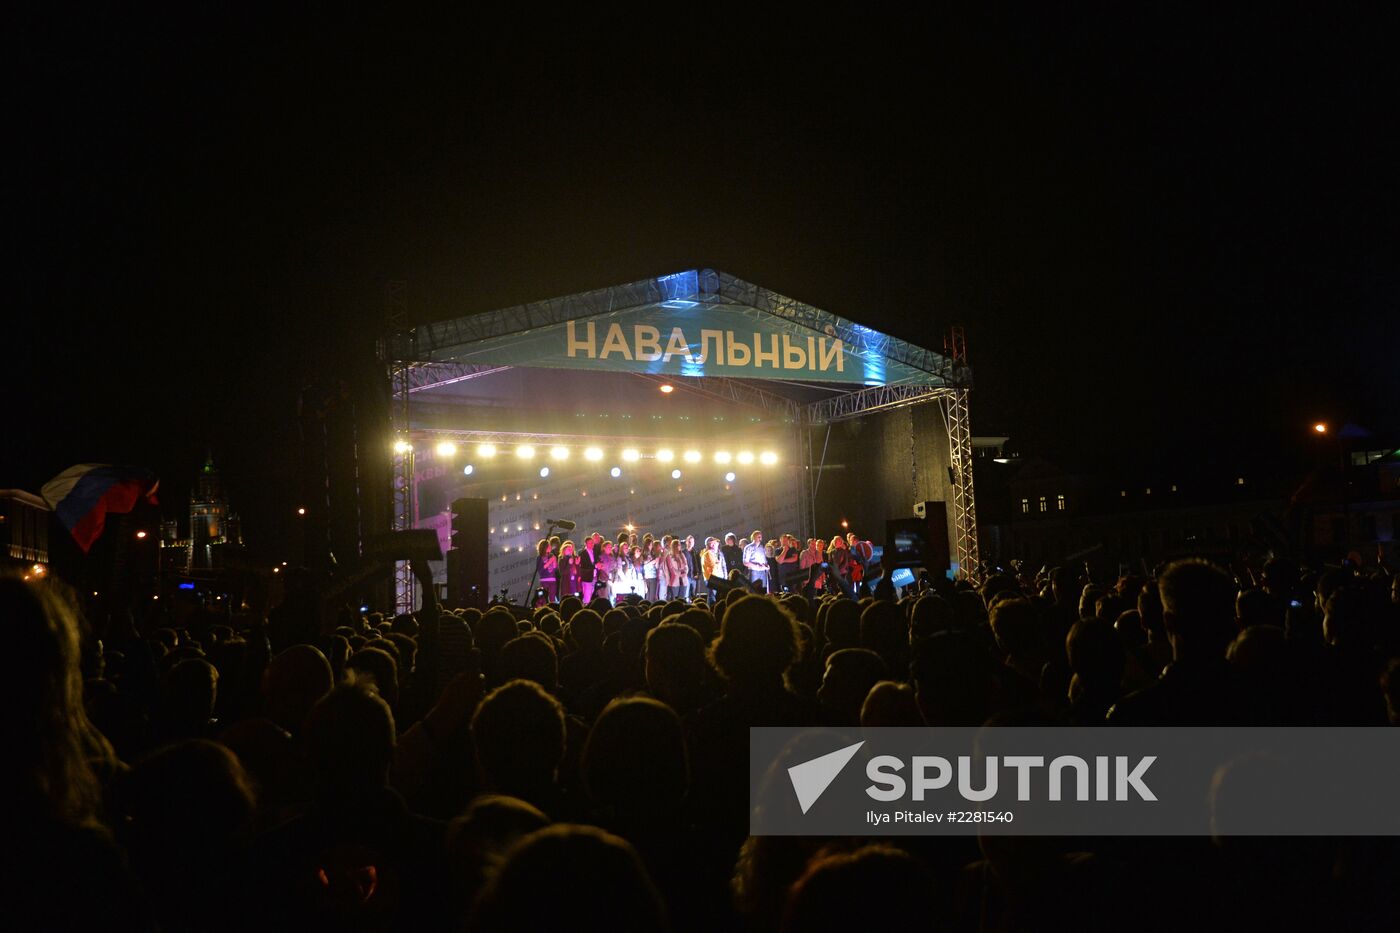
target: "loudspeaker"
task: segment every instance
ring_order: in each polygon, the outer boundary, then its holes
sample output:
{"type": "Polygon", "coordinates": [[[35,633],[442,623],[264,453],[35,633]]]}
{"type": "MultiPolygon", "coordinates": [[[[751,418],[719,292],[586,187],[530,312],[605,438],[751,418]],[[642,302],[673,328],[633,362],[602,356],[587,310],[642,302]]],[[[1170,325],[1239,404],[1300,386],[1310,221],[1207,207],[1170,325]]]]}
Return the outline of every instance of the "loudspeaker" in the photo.
{"type": "Polygon", "coordinates": [[[451,503],[452,548],[447,552],[446,558],[448,602],[455,607],[484,607],[489,596],[489,584],[488,529],[489,515],[488,500],[481,498],[458,498],[451,503]]]}
{"type": "Polygon", "coordinates": [[[914,504],[915,518],[887,519],[885,546],[882,564],[887,572],[900,567],[921,567],[933,573],[946,573],[950,566],[950,551],[947,528],[946,502],[931,500],[914,504]]]}

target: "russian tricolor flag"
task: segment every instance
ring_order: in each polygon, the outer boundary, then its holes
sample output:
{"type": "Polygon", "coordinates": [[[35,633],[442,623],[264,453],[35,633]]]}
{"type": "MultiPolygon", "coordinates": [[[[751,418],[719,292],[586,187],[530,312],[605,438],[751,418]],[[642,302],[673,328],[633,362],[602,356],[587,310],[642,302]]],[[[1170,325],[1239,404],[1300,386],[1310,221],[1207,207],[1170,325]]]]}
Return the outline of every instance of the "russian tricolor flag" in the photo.
{"type": "Polygon", "coordinates": [[[80,464],[67,469],[42,487],[42,495],[85,554],[102,533],[107,513],[119,514],[130,512],[141,499],[156,504],[155,494],[159,481],[151,471],[138,467],[103,464],[80,464]]]}

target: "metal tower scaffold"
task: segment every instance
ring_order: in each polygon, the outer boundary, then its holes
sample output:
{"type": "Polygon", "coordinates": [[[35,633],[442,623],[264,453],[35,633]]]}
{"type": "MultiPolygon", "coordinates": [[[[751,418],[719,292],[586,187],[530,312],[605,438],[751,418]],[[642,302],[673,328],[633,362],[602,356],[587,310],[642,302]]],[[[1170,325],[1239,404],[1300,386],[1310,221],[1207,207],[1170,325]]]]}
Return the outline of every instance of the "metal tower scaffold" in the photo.
{"type": "MultiPolygon", "coordinates": [[[[950,470],[953,487],[955,549],[961,571],[973,584],[981,584],[981,572],[973,478],[972,441],[969,407],[969,389],[963,384],[948,391],[941,399],[948,429],[950,453],[950,470]]],[[[945,342],[945,350],[957,371],[967,366],[967,360],[964,330],[959,326],[953,326],[945,342]]]]}
{"type": "MultiPolygon", "coordinates": [[[[396,531],[412,530],[414,523],[414,508],[412,484],[414,470],[412,446],[395,444],[392,462],[392,479],[393,485],[391,527],[396,531]]],[[[407,443],[410,429],[409,395],[413,388],[413,366],[404,362],[395,360],[388,354],[388,340],[381,342],[381,355],[388,363],[390,387],[390,419],[394,437],[407,443]]],[[[388,335],[397,335],[404,331],[407,321],[406,282],[390,281],[385,286],[385,309],[388,335]]],[[[394,602],[397,615],[414,612],[416,599],[415,578],[408,562],[400,561],[395,563],[394,580],[394,602]]]]}

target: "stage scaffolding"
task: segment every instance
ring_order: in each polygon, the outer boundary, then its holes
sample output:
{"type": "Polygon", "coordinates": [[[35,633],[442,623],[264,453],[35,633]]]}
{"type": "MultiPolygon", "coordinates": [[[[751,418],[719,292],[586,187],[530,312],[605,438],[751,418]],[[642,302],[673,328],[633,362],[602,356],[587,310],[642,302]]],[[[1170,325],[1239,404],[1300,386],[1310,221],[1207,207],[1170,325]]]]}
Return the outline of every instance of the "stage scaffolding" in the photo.
{"type": "MultiPolygon", "coordinates": [[[[636,376],[778,417],[791,426],[793,448],[801,460],[799,504],[800,533],[805,538],[814,532],[817,459],[809,443],[813,429],[876,413],[934,402],[940,405],[948,434],[954,549],[962,575],[977,584],[981,581],[973,481],[969,397],[972,381],[962,327],[951,328],[941,353],[910,344],[718,271],[694,270],[608,288],[424,325],[406,327],[402,284],[392,282],[385,294],[392,334],[380,341],[380,356],[389,376],[391,424],[396,439],[412,440],[411,399],[422,392],[510,370],[512,365],[475,357],[473,345],[659,305],[717,303],[761,318],[770,317],[838,340],[867,359],[883,359],[926,377],[921,381],[862,385],[858,383],[790,383],[775,379],[746,379],[715,375],[638,372],[636,376]]],[[[393,529],[412,529],[417,518],[412,486],[413,454],[412,449],[393,453],[393,529]]],[[[592,440],[597,436],[483,430],[433,430],[433,435],[504,443],[592,440]]],[[[399,564],[395,574],[397,612],[410,612],[416,605],[415,580],[407,564],[399,564]]],[[[607,441],[616,444],[630,439],[609,434],[607,441]]]]}

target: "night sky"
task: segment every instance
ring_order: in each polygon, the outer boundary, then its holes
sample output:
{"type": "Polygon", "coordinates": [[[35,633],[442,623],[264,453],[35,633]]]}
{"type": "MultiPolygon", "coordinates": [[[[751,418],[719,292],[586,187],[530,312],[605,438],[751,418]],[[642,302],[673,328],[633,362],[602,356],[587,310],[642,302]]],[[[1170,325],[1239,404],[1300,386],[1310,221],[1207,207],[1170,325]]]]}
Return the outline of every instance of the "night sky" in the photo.
{"type": "Polygon", "coordinates": [[[0,485],[34,489],[67,465],[88,460],[143,463],[185,486],[211,445],[254,538],[276,536],[290,478],[297,389],[311,381],[379,379],[372,351],[387,279],[407,280],[412,316],[428,321],[708,265],[904,338],[929,343],[951,323],[965,324],[976,375],[974,431],[1011,434],[1020,448],[1076,469],[1158,469],[1164,464],[1284,466],[1299,457],[1312,418],[1394,429],[1400,393],[1396,170],[1397,81],[1392,23],[1263,11],[1232,23],[1166,6],[1153,19],[1118,6],[1043,4],[966,21],[765,21],[721,14],[672,23],[594,15],[585,22],[406,22],[400,17],[324,20],[234,12],[27,11],[7,29],[9,269],[0,485]]]}

